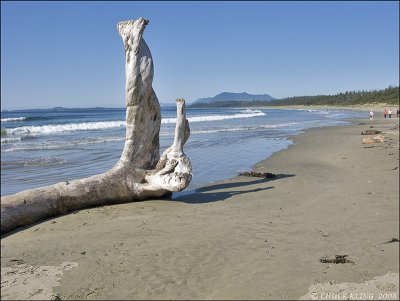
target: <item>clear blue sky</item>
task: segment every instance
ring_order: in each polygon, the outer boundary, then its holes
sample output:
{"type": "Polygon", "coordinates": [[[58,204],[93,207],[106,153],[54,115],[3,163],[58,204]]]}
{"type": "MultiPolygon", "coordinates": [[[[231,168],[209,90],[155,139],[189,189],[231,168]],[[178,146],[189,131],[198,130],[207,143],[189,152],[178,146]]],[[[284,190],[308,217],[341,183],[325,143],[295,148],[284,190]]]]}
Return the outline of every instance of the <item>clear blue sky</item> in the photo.
{"type": "Polygon", "coordinates": [[[50,2],[1,2],[1,109],[50,108],[55,106],[74,107],[124,107],[124,47],[116,29],[116,23],[122,20],[135,19],[142,16],[151,20],[143,35],[153,55],[155,70],[153,86],[161,103],[172,102],[179,97],[184,97],[189,102],[198,98],[212,96],[225,91],[231,92],[266,93],[276,98],[305,95],[334,94],[348,90],[362,90],[379,89],[399,84],[399,1],[355,2],[290,2],[234,1],[216,2],[212,1],[186,2],[50,2]]]}

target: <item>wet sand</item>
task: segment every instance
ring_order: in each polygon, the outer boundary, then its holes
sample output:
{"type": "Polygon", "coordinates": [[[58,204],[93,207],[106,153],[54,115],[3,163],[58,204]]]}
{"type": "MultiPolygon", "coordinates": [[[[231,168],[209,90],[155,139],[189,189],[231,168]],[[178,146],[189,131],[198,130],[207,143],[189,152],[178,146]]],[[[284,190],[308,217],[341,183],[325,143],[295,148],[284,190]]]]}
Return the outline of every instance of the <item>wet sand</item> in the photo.
{"type": "Polygon", "coordinates": [[[1,238],[1,299],[265,299],[329,299],[327,293],[359,294],[365,293],[367,298],[379,299],[382,293],[399,298],[399,242],[394,240],[399,238],[399,119],[376,119],[372,123],[367,119],[355,120],[354,125],[312,129],[294,138],[295,144],[256,165],[253,171],[274,173],[278,176],[273,179],[238,177],[203,187],[191,195],[184,195],[172,200],[156,200],[88,209],[45,221],[13,232],[1,238]],[[385,142],[368,145],[362,144],[362,131],[371,127],[384,132],[385,142]],[[348,263],[322,263],[321,258],[333,259],[336,255],[347,255],[348,263]]]}

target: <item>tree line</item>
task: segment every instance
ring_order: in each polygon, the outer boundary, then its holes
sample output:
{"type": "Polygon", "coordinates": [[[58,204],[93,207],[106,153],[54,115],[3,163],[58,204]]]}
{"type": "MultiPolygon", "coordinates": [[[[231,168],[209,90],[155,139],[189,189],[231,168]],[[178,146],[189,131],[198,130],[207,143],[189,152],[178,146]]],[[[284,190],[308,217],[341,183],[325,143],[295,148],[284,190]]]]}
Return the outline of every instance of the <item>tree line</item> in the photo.
{"type": "Polygon", "coordinates": [[[347,91],[343,93],[339,93],[334,95],[299,96],[285,98],[268,101],[263,100],[245,101],[223,101],[205,104],[199,103],[190,105],[190,107],[246,107],[269,106],[280,106],[303,105],[318,105],[339,106],[343,106],[385,103],[389,105],[399,106],[399,86],[390,86],[381,90],[372,90],[368,91],[364,90],[360,91],[347,91]]]}

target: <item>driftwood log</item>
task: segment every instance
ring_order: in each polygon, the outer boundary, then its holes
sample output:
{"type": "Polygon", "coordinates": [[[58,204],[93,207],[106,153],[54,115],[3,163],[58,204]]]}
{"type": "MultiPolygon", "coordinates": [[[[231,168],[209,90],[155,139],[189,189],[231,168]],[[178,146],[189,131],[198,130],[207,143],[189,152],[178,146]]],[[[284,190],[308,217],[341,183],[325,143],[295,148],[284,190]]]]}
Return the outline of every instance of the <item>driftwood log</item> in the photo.
{"type": "Polygon", "coordinates": [[[363,135],[374,135],[382,133],[381,131],[373,129],[367,129],[369,130],[365,130],[360,134],[363,135]]]}
{"type": "Polygon", "coordinates": [[[354,264],[354,262],[350,260],[347,259],[348,255],[335,255],[335,258],[322,257],[320,260],[320,262],[325,263],[332,263],[337,264],[341,263],[341,264],[345,263],[349,263],[354,264]]]}
{"type": "Polygon", "coordinates": [[[182,190],[189,185],[192,175],[192,168],[189,160],[183,151],[183,146],[189,137],[190,133],[188,121],[185,116],[185,101],[177,98],[177,117],[174,142],[160,157],[159,150],[159,134],[161,121],[160,106],[152,86],[153,76],[153,60],[149,49],[142,36],[148,20],[140,18],[133,21],[125,21],[118,23],[117,28],[123,40],[125,52],[126,94],[126,139],[120,159],[112,169],[104,173],[82,179],[67,181],[44,187],[28,190],[1,198],[1,233],[5,233],[17,227],[26,225],[83,208],[136,201],[154,198],[161,198],[170,197],[173,192],[182,190]]]}
{"type": "Polygon", "coordinates": [[[276,178],[276,175],[272,173],[263,173],[255,172],[251,171],[253,172],[243,172],[239,173],[239,176],[256,177],[264,178],[268,179],[271,178],[276,178]]]}

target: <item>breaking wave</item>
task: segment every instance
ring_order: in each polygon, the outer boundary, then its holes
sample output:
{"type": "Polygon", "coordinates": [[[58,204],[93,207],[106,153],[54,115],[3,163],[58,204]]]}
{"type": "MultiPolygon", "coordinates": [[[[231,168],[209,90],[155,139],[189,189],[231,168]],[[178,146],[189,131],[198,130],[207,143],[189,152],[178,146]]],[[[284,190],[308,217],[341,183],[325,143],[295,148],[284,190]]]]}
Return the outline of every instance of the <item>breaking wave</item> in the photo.
{"type": "Polygon", "coordinates": [[[125,121],[108,121],[106,122],[96,122],[76,123],[62,124],[56,125],[34,126],[25,126],[9,129],[7,129],[7,134],[14,136],[23,136],[30,135],[35,136],[35,135],[56,133],[72,131],[78,131],[97,130],[102,129],[124,127],[125,125],[125,121]]]}
{"type": "Polygon", "coordinates": [[[22,121],[26,120],[26,117],[15,117],[11,118],[1,118],[1,122],[5,123],[10,122],[22,121]]]}
{"type": "MultiPolygon", "coordinates": [[[[7,129],[7,137],[24,136],[38,136],[44,134],[48,134],[65,132],[76,131],[86,131],[125,127],[125,121],[119,121],[90,122],[80,123],[58,124],[53,125],[33,126],[24,126],[7,129]]],[[[200,122],[215,121],[231,119],[257,117],[267,115],[259,110],[245,110],[240,113],[228,115],[209,115],[188,117],[189,122],[200,122]]],[[[163,118],[161,123],[164,124],[176,123],[176,118],[163,118]]]]}
{"type": "MultiPolygon", "coordinates": [[[[263,112],[259,110],[245,110],[240,113],[227,115],[211,115],[199,116],[189,117],[187,118],[189,122],[197,122],[216,121],[243,118],[249,118],[263,116],[267,115],[263,112]]],[[[170,123],[174,123],[176,122],[176,118],[166,118],[162,120],[162,123],[166,124],[170,123]]]]}

